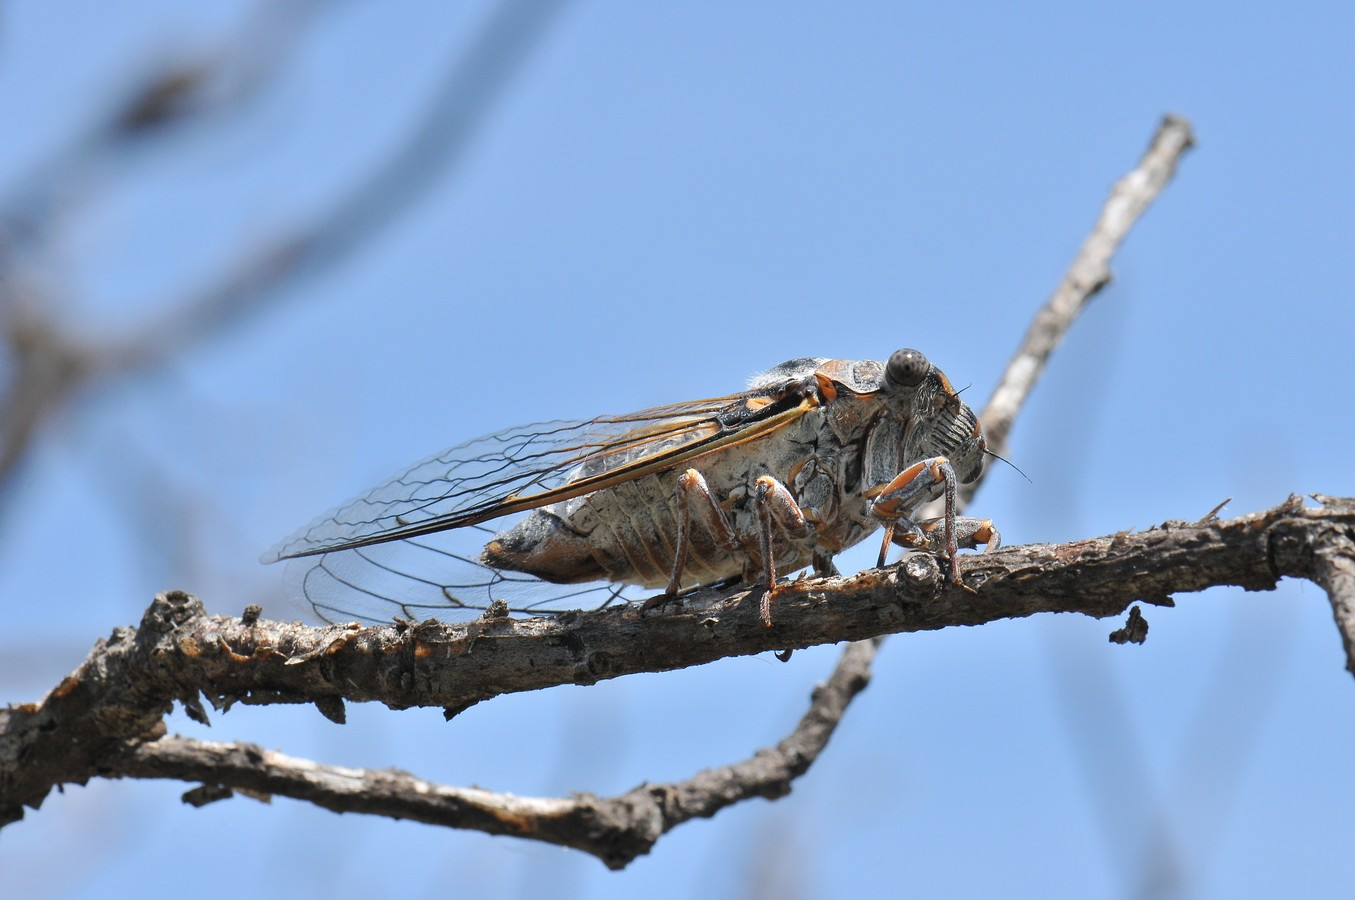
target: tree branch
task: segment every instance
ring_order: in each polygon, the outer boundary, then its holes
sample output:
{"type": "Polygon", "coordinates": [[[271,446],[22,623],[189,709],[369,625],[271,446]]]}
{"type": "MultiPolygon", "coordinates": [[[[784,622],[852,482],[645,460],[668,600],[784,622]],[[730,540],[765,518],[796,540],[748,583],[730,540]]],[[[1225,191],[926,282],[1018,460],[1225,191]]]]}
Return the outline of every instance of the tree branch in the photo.
{"type": "Polygon", "coordinates": [[[1115,616],[1136,601],[1172,606],[1171,595],[1224,584],[1266,590],[1287,575],[1330,585],[1333,605],[1348,610],[1355,559],[1355,500],[1326,498],[1314,509],[1293,498],[1273,509],[1225,521],[1169,522],[1144,532],[1118,534],[1060,545],[1033,545],[963,557],[962,573],[977,594],[954,588],[931,555],[914,554],[897,567],[867,570],[855,576],[800,580],[777,589],[771,630],[760,622],[761,589],[703,592],[645,615],[636,606],[536,619],[494,619],[454,625],[431,622],[366,628],[312,627],[251,618],[207,616],[197,599],[177,591],[157,596],[138,629],[119,629],[42,702],[0,710],[0,821],[12,822],[56,785],[96,776],[179,777],[312,800],[332,809],[360,810],[537,838],[585,850],[616,866],[646,850],[664,830],[748,796],[780,796],[821,750],[850,699],[868,682],[870,646],[855,645],[795,731],[774,750],[675,785],[639,788],[617,798],[527,801],[479,791],[429,787],[414,778],[319,766],[230,746],[163,742],[161,720],[177,698],[194,717],[205,720],[198,694],[220,709],[235,703],[313,703],[333,718],[343,702],[377,700],[393,708],[440,706],[452,713],[500,694],[699,665],[719,658],[1054,612],[1115,616]],[[352,799],[355,781],[380,782],[371,799],[352,799]]]}
{"type": "MultiPolygon", "coordinates": [[[[1303,541],[1290,536],[1276,547],[1283,564],[1306,568],[1309,573],[1308,577],[1321,587],[1328,595],[1347,658],[1346,670],[1355,676],[1355,532],[1346,525],[1332,523],[1317,540],[1303,541]]],[[[1352,501],[1314,493],[1313,498],[1328,508],[1349,508],[1352,501]]]]}
{"type": "Polygon", "coordinates": [[[128,749],[107,770],[112,777],[167,778],[204,782],[207,801],[228,797],[234,789],[257,795],[281,794],[338,812],[362,812],[438,825],[527,838],[581,850],[599,858],[610,868],[619,869],[649,850],[665,832],[695,817],[710,817],[725,807],[757,795],[771,799],[789,794],[791,784],[817,757],[849,702],[870,680],[864,643],[848,648],[852,665],[841,667],[829,682],[816,688],[811,706],[793,733],[775,747],[732,766],[704,771],[682,782],[643,785],[609,799],[581,793],[565,798],[531,798],[435,784],[398,771],[380,771],[321,765],[246,744],[206,743],[171,737],[128,749]]]}

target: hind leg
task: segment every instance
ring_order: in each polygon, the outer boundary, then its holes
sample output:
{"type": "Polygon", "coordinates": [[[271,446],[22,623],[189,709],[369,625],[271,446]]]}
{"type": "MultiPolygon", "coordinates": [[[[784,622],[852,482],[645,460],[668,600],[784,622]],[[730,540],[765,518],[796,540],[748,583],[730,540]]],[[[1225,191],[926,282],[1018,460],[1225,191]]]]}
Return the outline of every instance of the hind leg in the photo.
{"type": "Polygon", "coordinates": [[[699,529],[721,549],[734,554],[741,548],[727,513],[721,508],[703,477],[695,468],[689,468],[678,477],[673,494],[678,515],[676,546],[669,584],[663,594],[646,602],[642,608],[647,610],[675,596],[680,588],[682,575],[690,552],[693,529],[699,529]]]}

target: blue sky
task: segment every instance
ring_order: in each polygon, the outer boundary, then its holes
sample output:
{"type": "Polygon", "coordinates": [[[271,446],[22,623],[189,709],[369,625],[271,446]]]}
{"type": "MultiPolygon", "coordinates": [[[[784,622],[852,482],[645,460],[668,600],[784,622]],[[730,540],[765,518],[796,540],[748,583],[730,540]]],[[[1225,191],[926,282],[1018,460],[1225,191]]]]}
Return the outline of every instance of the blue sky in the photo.
{"type": "MultiPolygon", "coordinates": [[[[1115,279],[1071,332],[1017,425],[1009,456],[1031,479],[997,467],[971,509],[998,522],[1008,543],[1069,540],[1201,516],[1229,496],[1228,515],[1260,510],[1297,491],[1352,495],[1349,351],[1355,113],[1350,4],[910,5],[576,3],[566,5],[456,158],[385,231],[316,279],[157,372],[92,394],[43,431],[0,515],[0,679],[6,701],[36,700],[116,625],[133,623],[156,590],[185,587],[223,614],[255,601],[281,619],[280,570],[256,565],[259,552],[303,522],[412,461],[467,438],[520,422],[596,415],[737,390],[751,374],[790,357],[884,358],[903,345],[921,348],[980,404],[1091,225],[1113,181],[1135,163],[1164,112],[1189,117],[1199,144],[1114,260],[1115,279]]],[[[470,896],[825,896],[900,891],[922,896],[1335,896],[1349,892],[1355,696],[1324,594],[1310,584],[1286,583],[1270,594],[1217,589],[1147,613],[1152,633],[1142,648],[1108,644],[1115,622],[1053,616],[892,639],[829,749],[785,801],[755,801],[678,829],[624,873],[548,847],[241,798],[193,811],[177,802],[184,784],[98,782],[55,795],[0,840],[0,867],[31,896],[93,896],[115,882],[167,896],[193,878],[209,897],[239,890],[222,861],[249,861],[251,881],[295,897],[462,892],[470,896]]],[[[340,4],[316,16],[265,90],[225,118],[109,162],[69,189],[38,278],[53,316],[91,337],[131,331],[284,230],[310,221],[396,147],[492,9],[488,3],[340,4]]],[[[787,733],[839,653],[828,646],[780,664],[769,656],[482,703],[447,725],[438,712],[352,707],[342,728],[309,709],[235,708],[204,730],[176,714],[172,729],[216,740],[247,740],[330,763],[404,768],[431,779],[526,794],[614,793],[742,758],[787,733]]],[[[248,4],[26,2],[0,6],[0,200],[12,198],[140,68],[229,39],[248,4]]]]}

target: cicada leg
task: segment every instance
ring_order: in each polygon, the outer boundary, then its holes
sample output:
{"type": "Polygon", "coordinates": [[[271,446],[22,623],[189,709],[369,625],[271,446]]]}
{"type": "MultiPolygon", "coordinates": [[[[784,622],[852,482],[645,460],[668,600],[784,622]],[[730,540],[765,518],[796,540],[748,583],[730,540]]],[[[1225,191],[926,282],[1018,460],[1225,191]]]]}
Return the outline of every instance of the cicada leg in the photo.
{"type": "MultiPolygon", "coordinates": [[[[676,544],[671,578],[664,594],[647,602],[643,608],[648,609],[676,595],[690,551],[693,530],[698,528],[710,536],[718,547],[730,553],[741,551],[743,547],[727,514],[710,490],[703,476],[696,469],[687,469],[677,479],[674,495],[678,517],[676,544]]],[[[764,625],[770,627],[770,597],[777,581],[773,528],[777,528],[793,539],[806,539],[812,532],[812,527],[788,488],[772,476],[763,476],[756,481],[752,499],[758,525],[758,544],[763,563],[768,589],[762,600],[761,617],[764,625]]],[[[832,558],[815,554],[815,566],[832,570],[832,558]]]]}
{"type": "Polygon", "coordinates": [[[910,519],[917,508],[934,496],[938,484],[943,485],[944,515],[940,520],[944,538],[943,550],[949,559],[950,579],[953,584],[968,589],[960,577],[958,565],[956,498],[956,477],[948,459],[938,456],[920,461],[908,467],[874,493],[869,503],[869,513],[885,522],[885,534],[880,556],[881,565],[889,543],[913,540],[930,545],[919,524],[910,519]],[[908,536],[895,534],[902,527],[908,536]]]}
{"type": "Polygon", "coordinates": [[[756,480],[753,500],[758,514],[759,530],[759,544],[764,563],[768,588],[774,587],[776,582],[774,551],[772,543],[772,528],[773,522],[792,539],[802,539],[809,536],[811,528],[803,512],[787,487],[773,477],[764,475],[756,480]]]}
{"type": "Polygon", "coordinates": [[[767,590],[762,599],[760,614],[764,627],[771,628],[770,602],[776,583],[775,550],[772,540],[773,523],[792,539],[803,539],[809,537],[812,529],[801,509],[788,488],[773,477],[764,475],[757,479],[753,497],[759,528],[759,545],[765,569],[767,590]]]}
{"type": "Polygon", "coordinates": [[[816,549],[812,558],[812,564],[815,575],[822,577],[829,577],[841,574],[834,561],[832,554],[826,551],[816,549]]]}
{"type": "Polygon", "coordinates": [[[692,528],[699,527],[710,535],[718,547],[732,553],[741,548],[727,515],[713,495],[704,478],[697,470],[689,468],[678,477],[674,492],[674,498],[678,516],[676,542],[671,579],[663,595],[647,601],[642,609],[647,610],[675,596],[680,588],[682,575],[690,552],[692,528]]]}
{"type": "MultiPolygon", "coordinates": [[[[993,552],[1001,547],[1001,535],[991,519],[959,516],[954,521],[954,534],[957,547],[964,549],[975,549],[980,545],[984,545],[984,553],[993,552]]],[[[919,550],[924,549],[940,552],[944,549],[943,536],[944,517],[938,517],[917,522],[915,530],[903,533],[894,538],[894,543],[906,548],[919,550]]]]}

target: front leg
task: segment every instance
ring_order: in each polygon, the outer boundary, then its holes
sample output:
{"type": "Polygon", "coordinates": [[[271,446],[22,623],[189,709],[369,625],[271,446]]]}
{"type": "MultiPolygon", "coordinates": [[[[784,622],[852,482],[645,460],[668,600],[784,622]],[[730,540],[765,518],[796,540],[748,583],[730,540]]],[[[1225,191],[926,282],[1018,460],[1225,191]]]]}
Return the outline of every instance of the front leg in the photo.
{"type": "MultiPolygon", "coordinates": [[[[885,534],[880,555],[881,566],[889,544],[899,527],[926,543],[922,528],[910,518],[917,509],[936,495],[937,486],[941,485],[945,505],[944,514],[940,521],[943,530],[944,550],[949,559],[950,579],[953,584],[967,589],[959,575],[956,504],[956,477],[948,459],[942,455],[917,462],[902,471],[891,481],[870,494],[869,513],[885,522],[885,534]]],[[[900,535],[899,540],[913,540],[900,535]]]]}
{"type": "MultiPolygon", "coordinates": [[[[984,545],[984,553],[993,552],[1001,547],[1001,536],[991,519],[957,516],[954,522],[954,533],[957,546],[964,549],[975,549],[980,545],[984,545]]],[[[929,550],[939,553],[944,551],[943,533],[944,517],[938,517],[917,522],[914,530],[895,532],[893,542],[904,548],[916,550],[929,550]]]]}

